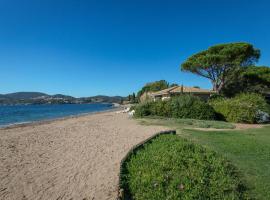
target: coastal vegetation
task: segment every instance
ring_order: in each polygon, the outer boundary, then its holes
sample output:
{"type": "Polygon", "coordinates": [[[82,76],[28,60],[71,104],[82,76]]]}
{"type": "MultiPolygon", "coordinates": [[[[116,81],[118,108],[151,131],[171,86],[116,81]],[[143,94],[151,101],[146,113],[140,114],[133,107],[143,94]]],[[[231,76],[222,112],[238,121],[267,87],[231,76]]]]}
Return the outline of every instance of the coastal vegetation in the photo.
{"type": "Polygon", "coordinates": [[[265,66],[248,66],[250,67],[246,67],[240,68],[234,71],[234,73],[231,73],[228,78],[228,82],[226,83],[221,91],[221,95],[228,97],[232,97],[240,93],[257,93],[263,95],[267,95],[268,92],[269,94],[270,84],[270,68],[265,66]]]}
{"type": "Polygon", "coordinates": [[[137,103],[138,103],[138,100],[135,93],[133,93],[129,95],[128,94],[127,101],[132,104],[137,103]]]}
{"type": "Polygon", "coordinates": [[[166,89],[170,86],[168,82],[164,80],[160,80],[160,81],[151,82],[146,84],[146,85],[142,87],[142,89],[138,91],[137,96],[139,97],[146,92],[152,92],[159,91],[165,89],[166,89]]]}
{"type": "Polygon", "coordinates": [[[235,43],[221,44],[209,47],[208,49],[200,52],[190,57],[181,65],[181,70],[191,72],[203,77],[210,79],[213,86],[213,90],[220,94],[220,92],[228,80],[229,75],[239,68],[250,66],[257,62],[260,56],[260,51],[254,48],[250,43],[240,43],[235,43]]]}
{"type": "Polygon", "coordinates": [[[153,82],[145,85],[138,93],[138,97],[145,95],[145,98],[141,98],[140,104],[135,107],[135,117],[156,116],[185,119],[186,118],[193,119],[216,120],[220,120],[239,123],[264,123],[269,121],[270,107],[268,103],[270,91],[270,67],[258,67],[253,65],[258,61],[260,54],[260,50],[256,49],[252,44],[241,42],[236,43],[232,43],[215,45],[188,58],[181,66],[182,71],[188,71],[209,79],[213,85],[213,89],[216,94],[211,94],[211,99],[195,97],[191,94],[185,94],[181,93],[158,100],[151,98],[151,95],[147,95],[147,92],[165,89],[171,86],[166,80],[153,82]]]}
{"type": "Polygon", "coordinates": [[[183,118],[200,119],[211,120],[215,119],[215,113],[213,108],[205,102],[203,101],[199,98],[194,96],[188,95],[180,95],[182,96],[175,97],[170,99],[166,101],[160,101],[162,100],[156,101],[144,102],[135,107],[135,117],[155,116],[159,116],[173,118],[183,118]]]}
{"type": "Polygon", "coordinates": [[[181,119],[162,117],[156,117],[151,116],[147,117],[141,118],[136,119],[138,120],[140,124],[147,125],[147,126],[150,125],[154,124],[156,125],[173,127],[181,128],[179,127],[186,128],[202,128],[221,129],[234,129],[235,127],[235,125],[234,124],[222,121],[208,120],[187,119],[181,119]]]}
{"type": "MultiPolygon", "coordinates": [[[[226,130],[206,130],[208,129],[200,130],[196,129],[198,126],[194,121],[193,124],[184,121],[176,119],[150,118],[138,119],[142,123],[149,126],[152,125],[160,125],[169,127],[177,130],[177,135],[195,144],[202,146],[208,150],[216,152],[219,155],[230,161],[240,171],[243,176],[243,178],[246,182],[249,189],[248,195],[249,199],[270,199],[270,171],[268,170],[270,167],[270,161],[268,157],[270,154],[270,125],[265,125],[260,128],[254,128],[239,130],[228,129],[226,130]]],[[[216,121],[217,125],[221,122],[216,121]]],[[[203,122],[198,121],[198,123],[204,123],[203,122]]],[[[225,125],[222,129],[226,128],[225,125]]],[[[208,128],[214,128],[209,126],[208,128]]]]}
{"type": "Polygon", "coordinates": [[[137,105],[138,106],[133,107],[135,110],[135,117],[139,118],[149,116],[158,116],[171,118],[186,119],[214,120],[218,120],[230,122],[243,123],[264,123],[269,121],[270,105],[266,101],[263,96],[258,94],[248,93],[244,94],[244,93],[232,98],[225,98],[218,96],[209,100],[210,101],[206,102],[197,97],[190,95],[181,95],[177,97],[173,97],[165,101],[160,100],[156,101],[147,101],[137,105]]]}
{"type": "Polygon", "coordinates": [[[146,83],[137,93],[137,98],[139,102],[140,100],[140,98],[144,95],[145,95],[150,92],[156,92],[161,90],[166,89],[170,87],[178,86],[178,84],[174,83],[171,84],[165,80],[158,80],[160,81],[149,82],[151,83],[146,83]]]}
{"type": "Polygon", "coordinates": [[[219,119],[231,122],[242,123],[263,123],[269,121],[270,106],[266,101],[264,97],[258,94],[252,93],[247,93],[245,94],[241,94],[236,96],[232,98],[221,98],[221,97],[210,100],[209,103],[214,109],[219,119]]]}
{"type": "Polygon", "coordinates": [[[181,199],[246,199],[246,188],[240,174],[232,164],[215,153],[191,142],[176,135],[161,135],[145,144],[143,148],[131,156],[125,166],[125,171],[122,182],[132,199],[140,200],[149,199],[147,200],[166,199],[172,200],[181,199]]]}
{"type": "Polygon", "coordinates": [[[260,51],[247,43],[231,43],[213,46],[188,58],[181,66],[182,71],[188,71],[209,79],[213,86],[214,94],[211,93],[210,98],[200,98],[190,94],[179,93],[173,95],[169,93],[159,99],[147,98],[131,108],[135,110],[134,115],[141,124],[148,125],[161,125],[176,129],[177,135],[171,135],[161,136],[146,144],[142,150],[133,154],[126,166],[126,186],[134,199],[257,199],[270,199],[270,175],[269,170],[270,164],[268,156],[270,152],[270,126],[261,126],[262,128],[238,130],[239,124],[229,123],[245,123],[240,126],[255,126],[249,124],[269,123],[270,107],[269,103],[270,85],[270,68],[254,66],[260,56],[260,51]]]}

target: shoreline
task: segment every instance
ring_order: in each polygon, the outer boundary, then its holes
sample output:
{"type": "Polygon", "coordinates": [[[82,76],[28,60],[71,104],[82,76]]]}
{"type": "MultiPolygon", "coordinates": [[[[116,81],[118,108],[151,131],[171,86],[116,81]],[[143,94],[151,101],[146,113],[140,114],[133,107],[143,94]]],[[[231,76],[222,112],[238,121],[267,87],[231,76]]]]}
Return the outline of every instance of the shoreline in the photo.
{"type": "Polygon", "coordinates": [[[0,125],[0,130],[6,130],[11,129],[24,127],[41,125],[44,124],[49,124],[58,121],[62,121],[68,119],[77,118],[90,115],[94,115],[98,114],[107,113],[118,111],[123,109],[125,107],[121,105],[120,104],[117,108],[114,104],[113,107],[109,109],[105,110],[99,111],[90,112],[77,114],[65,116],[66,117],[60,117],[48,119],[43,119],[35,121],[31,121],[21,122],[4,125],[0,125]]]}
{"type": "Polygon", "coordinates": [[[135,120],[131,119],[127,113],[118,113],[115,111],[125,108],[122,105],[121,107],[100,112],[87,114],[78,116],[71,116],[59,119],[31,123],[9,127],[4,129],[0,129],[0,177],[0,199],[27,199],[32,200],[39,199],[43,200],[52,199],[85,199],[114,200],[117,198],[120,163],[123,158],[133,146],[145,140],[158,132],[166,130],[166,127],[158,126],[144,126],[140,124],[135,120]]]}

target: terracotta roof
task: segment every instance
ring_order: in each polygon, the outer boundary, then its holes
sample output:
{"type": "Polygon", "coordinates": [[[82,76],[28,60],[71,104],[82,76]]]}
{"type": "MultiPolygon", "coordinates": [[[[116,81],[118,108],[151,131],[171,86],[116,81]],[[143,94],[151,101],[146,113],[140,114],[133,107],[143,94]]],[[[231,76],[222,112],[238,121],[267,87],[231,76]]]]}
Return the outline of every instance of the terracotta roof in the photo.
{"type": "Polygon", "coordinates": [[[151,95],[157,96],[160,95],[167,94],[171,91],[177,88],[178,87],[180,86],[173,86],[175,87],[171,87],[157,92],[153,92],[151,95]]]}
{"type": "Polygon", "coordinates": [[[191,87],[181,86],[175,86],[173,87],[156,92],[152,94],[152,96],[156,96],[172,94],[181,93],[181,92],[185,93],[189,93],[206,94],[211,94],[215,93],[215,91],[206,89],[203,89],[191,87]]]}

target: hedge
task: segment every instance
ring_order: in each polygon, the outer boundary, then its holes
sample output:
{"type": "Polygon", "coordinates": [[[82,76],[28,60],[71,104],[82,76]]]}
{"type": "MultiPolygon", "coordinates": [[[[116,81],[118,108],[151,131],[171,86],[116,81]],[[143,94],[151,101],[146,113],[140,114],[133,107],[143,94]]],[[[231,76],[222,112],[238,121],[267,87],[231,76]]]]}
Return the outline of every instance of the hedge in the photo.
{"type": "Polygon", "coordinates": [[[222,98],[218,98],[210,101],[210,104],[214,109],[221,119],[231,122],[240,123],[253,123],[266,122],[269,117],[269,110],[270,112],[269,106],[266,101],[261,95],[257,94],[250,93],[248,94],[241,94],[233,98],[227,98],[229,99],[222,98]]]}
{"type": "Polygon", "coordinates": [[[154,116],[170,117],[177,118],[188,118],[192,119],[211,120],[215,119],[215,112],[213,108],[208,104],[200,99],[200,98],[190,95],[182,95],[180,96],[171,98],[171,99],[165,101],[147,102],[140,104],[135,108],[135,117],[154,116]]]}

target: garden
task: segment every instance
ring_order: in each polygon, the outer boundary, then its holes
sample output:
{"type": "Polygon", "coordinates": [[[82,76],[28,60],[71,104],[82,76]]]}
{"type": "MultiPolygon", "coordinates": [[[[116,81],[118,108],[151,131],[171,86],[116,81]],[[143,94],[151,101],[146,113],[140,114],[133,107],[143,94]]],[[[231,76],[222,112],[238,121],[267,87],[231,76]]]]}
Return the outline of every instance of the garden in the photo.
{"type": "Polygon", "coordinates": [[[191,95],[183,95],[176,97],[170,99],[165,101],[149,101],[141,103],[134,107],[135,111],[135,117],[157,116],[171,118],[189,119],[210,120],[217,120],[238,123],[267,123],[269,120],[270,106],[262,95],[253,93],[243,93],[231,98],[226,98],[217,96],[209,99],[207,102],[199,98],[191,95]]]}
{"type": "Polygon", "coordinates": [[[125,200],[129,198],[140,200],[150,200],[165,199],[169,200],[180,199],[245,199],[247,195],[247,189],[236,168],[231,163],[217,155],[215,152],[207,150],[199,145],[194,144],[176,135],[161,135],[145,144],[143,150],[139,151],[131,156],[126,164],[124,164],[124,173],[121,181],[122,187],[126,188],[125,200]]]}
{"type": "Polygon", "coordinates": [[[168,88],[173,85],[163,80],[147,84],[139,91],[131,109],[135,109],[134,118],[144,125],[161,125],[176,129],[178,135],[164,135],[147,142],[142,149],[131,155],[125,165],[125,173],[122,177],[123,188],[129,193],[129,199],[158,199],[162,200],[191,199],[270,199],[270,175],[269,171],[270,167],[269,157],[270,153],[270,129],[269,122],[270,107],[269,103],[270,85],[270,68],[263,66],[254,66],[260,56],[260,51],[247,43],[230,43],[211,47],[188,58],[181,66],[181,70],[190,72],[209,79],[213,85],[213,89],[216,93],[206,100],[191,94],[182,94],[163,100],[153,100],[149,98],[139,98],[145,94],[168,88]],[[262,124],[259,128],[239,130],[234,128],[239,124],[262,124]]]}

